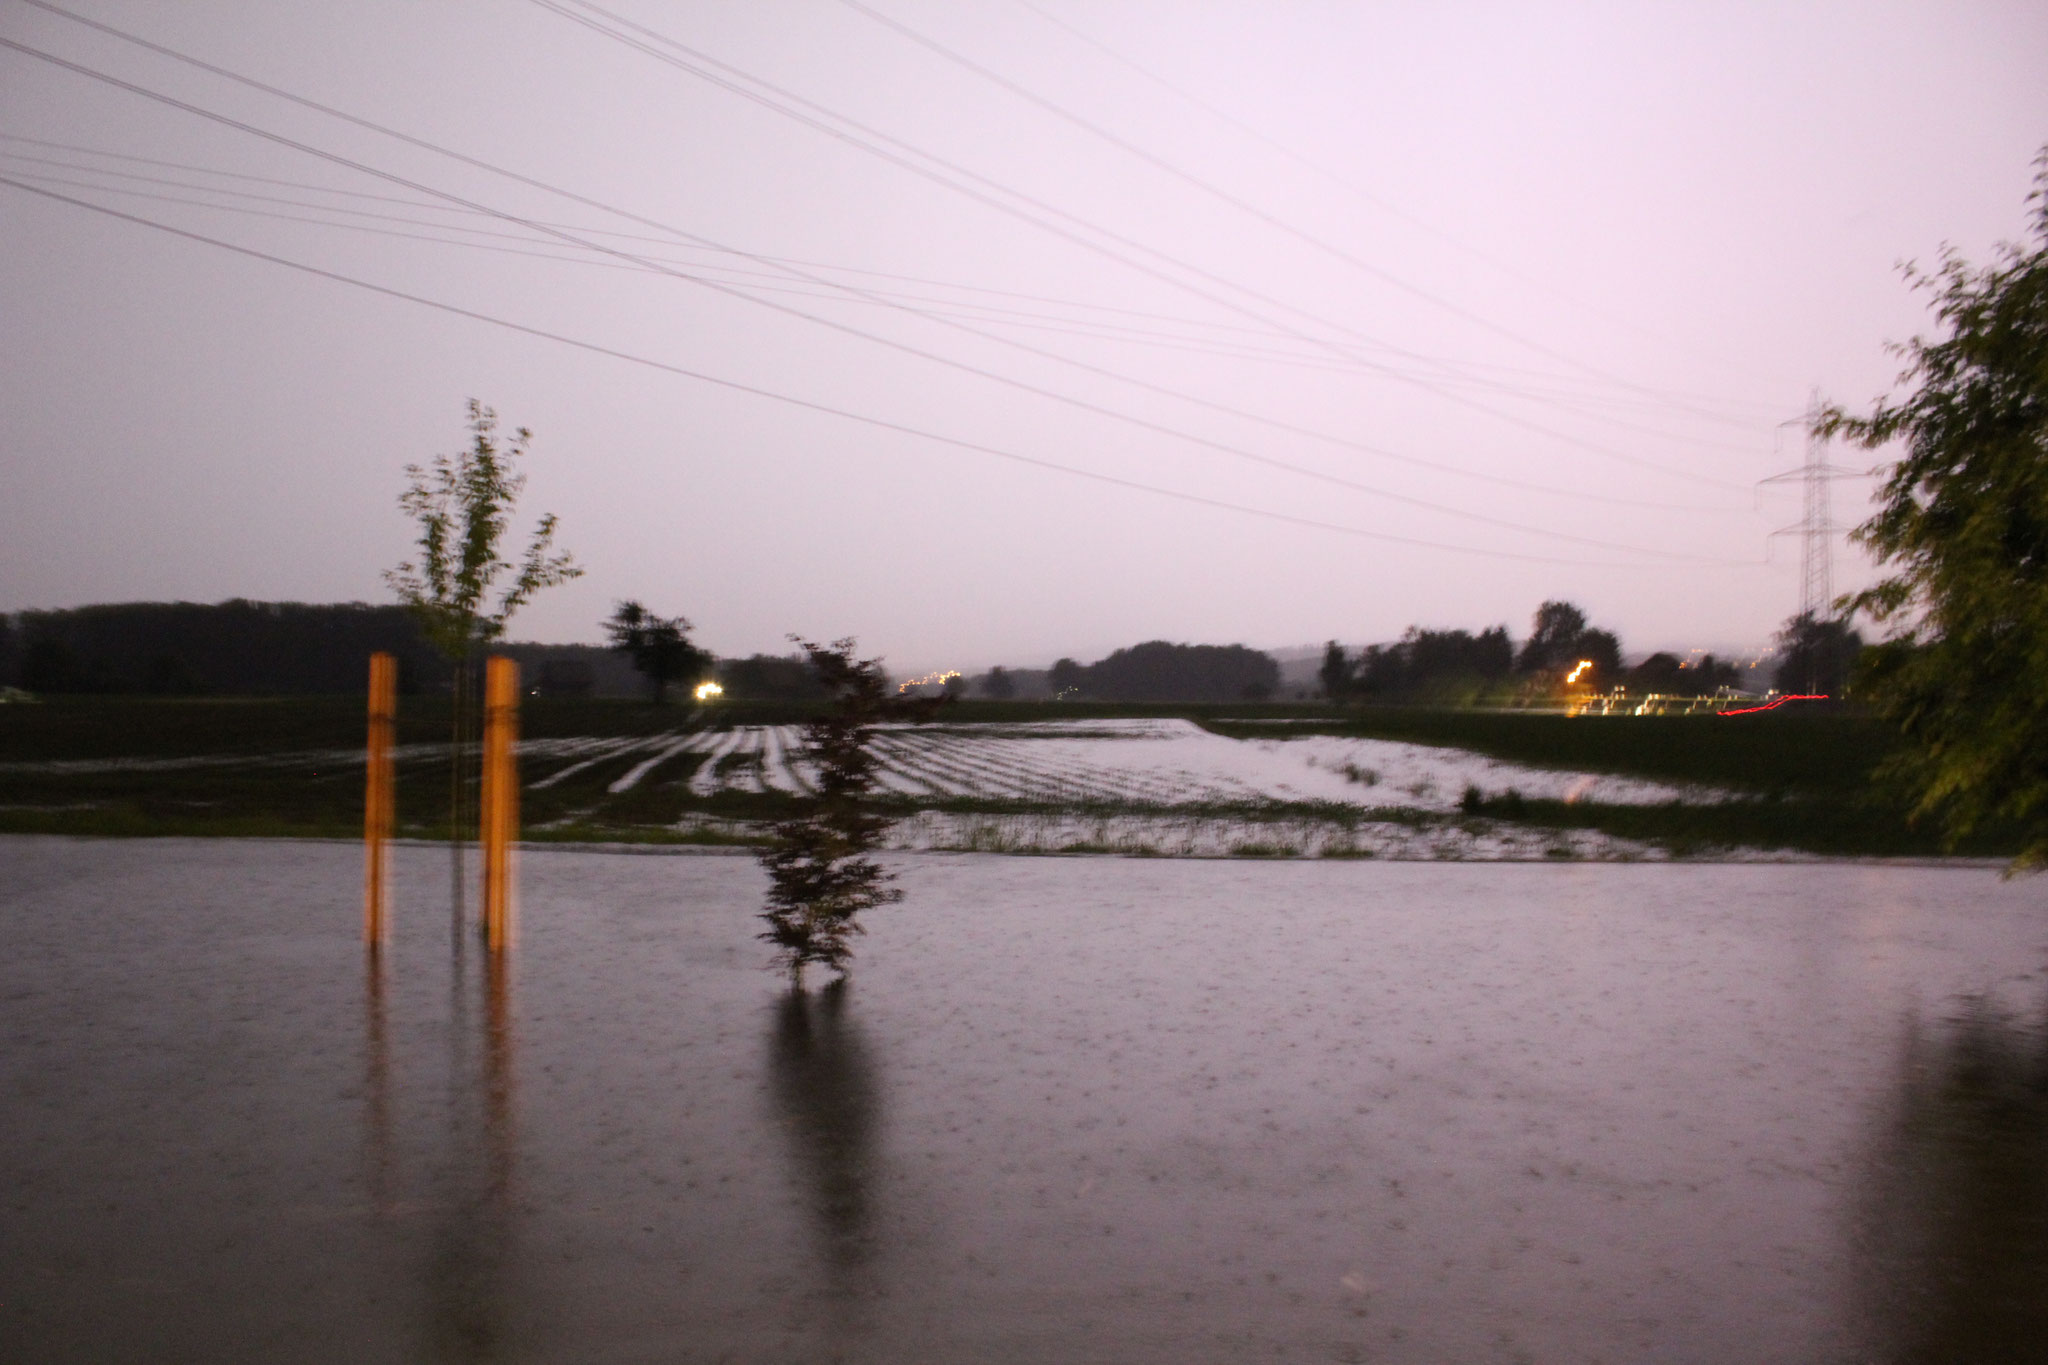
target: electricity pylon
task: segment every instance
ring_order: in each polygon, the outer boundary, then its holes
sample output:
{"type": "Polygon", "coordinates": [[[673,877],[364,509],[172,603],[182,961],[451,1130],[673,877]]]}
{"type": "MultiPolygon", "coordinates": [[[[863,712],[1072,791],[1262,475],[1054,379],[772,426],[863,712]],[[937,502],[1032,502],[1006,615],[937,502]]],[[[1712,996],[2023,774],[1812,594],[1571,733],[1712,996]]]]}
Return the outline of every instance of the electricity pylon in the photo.
{"type": "Polygon", "coordinates": [[[1827,440],[1817,432],[1820,404],[1817,391],[1811,398],[1804,423],[1807,433],[1806,459],[1801,467],[1759,480],[1759,485],[1797,481],[1803,482],[1804,513],[1800,522],[1769,533],[1774,536],[1797,534],[1803,538],[1803,564],[1801,612],[1817,622],[1833,619],[1832,538],[1845,528],[1832,521],[1829,486],[1834,480],[1861,476],[1859,471],[1831,464],[1825,459],[1827,440]]]}

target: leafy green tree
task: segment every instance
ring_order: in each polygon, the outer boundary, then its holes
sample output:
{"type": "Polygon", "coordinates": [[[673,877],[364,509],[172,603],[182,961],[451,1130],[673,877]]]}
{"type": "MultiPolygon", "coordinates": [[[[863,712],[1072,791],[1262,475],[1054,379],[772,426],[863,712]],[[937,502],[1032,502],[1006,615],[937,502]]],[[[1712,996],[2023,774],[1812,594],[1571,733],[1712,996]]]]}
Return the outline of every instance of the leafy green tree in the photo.
{"type": "Polygon", "coordinates": [[[688,641],[689,621],[684,617],[663,618],[648,612],[640,602],[630,600],[619,603],[605,627],[611,648],[629,656],[635,669],[648,680],[653,705],[665,704],[667,686],[673,682],[689,683],[701,677],[712,664],[711,656],[688,641]]]}
{"type": "Polygon", "coordinates": [[[874,726],[885,719],[928,716],[941,699],[898,699],[893,695],[879,659],[858,659],[850,637],[826,647],[797,638],[821,686],[833,700],[832,709],[803,726],[803,756],[812,772],[812,792],[798,800],[797,810],[774,826],[773,841],[758,854],[770,881],[762,940],[774,945],[777,966],[788,971],[792,990],[801,990],[806,967],[815,963],[846,976],[853,935],[864,931],[856,918],[862,911],[901,900],[901,890],[889,884],[894,878],[871,857],[892,819],[873,808],[876,760],[871,745],[874,726]]]}
{"type": "Polygon", "coordinates": [[[468,405],[471,446],[456,456],[436,456],[429,466],[406,465],[409,485],[399,503],[420,529],[417,557],[386,573],[386,582],[415,615],[428,639],[449,659],[470,660],[480,648],[501,637],[511,616],[541,589],[581,576],[570,555],[551,549],[557,521],[553,513],[541,516],[517,565],[501,557],[498,549],[526,480],[516,467],[531,443],[531,431],[519,427],[509,446],[498,443],[496,413],[472,398],[468,405]],[[513,575],[492,600],[493,591],[508,570],[513,575]]]}
{"type": "Polygon", "coordinates": [[[2016,868],[2048,864],[2048,533],[2048,149],[2036,162],[2031,244],[2001,244],[1989,265],[1973,267],[1950,248],[1932,273],[1907,268],[1910,283],[1929,294],[1944,334],[1902,346],[1904,393],[1857,417],[1831,405],[1816,426],[1871,448],[1902,439],[1906,452],[1888,472],[1878,512],[1853,534],[1891,574],[1846,602],[1895,632],[1872,651],[1865,692],[1900,728],[1906,744],[1885,770],[1915,794],[1915,815],[1936,820],[1952,841],[2001,822],[2024,831],[2016,868]]]}
{"type": "Polygon", "coordinates": [[[502,557],[499,548],[526,480],[516,467],[532,440],[530,430],[518,428],[508,446],[499,443],[496,412],[472,398],[468,404],[471,445],[459,454],[436,456],[428,466],[406,465],[408,486],[398,502],[418,527],[417,556],[385,574],[387,583],[413,614],[427,640],[455,665],[450,754],[450,836],[457,921],[461,912],[465,750],[472,724],[472,676],[479,651],[504,635],[507,622],[538,591],[581,575],[569,554],[552,549],[557,519],[551,514],[541,516],[517,564],[502,557]]]}

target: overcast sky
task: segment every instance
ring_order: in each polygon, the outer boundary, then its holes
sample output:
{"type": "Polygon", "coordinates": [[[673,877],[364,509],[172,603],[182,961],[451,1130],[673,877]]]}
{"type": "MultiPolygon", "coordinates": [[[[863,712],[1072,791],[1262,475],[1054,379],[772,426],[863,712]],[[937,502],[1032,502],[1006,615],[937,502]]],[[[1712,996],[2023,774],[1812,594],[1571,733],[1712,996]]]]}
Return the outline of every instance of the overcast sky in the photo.
{"type": "MultiPolygon", "coordinates": [[[[1899,368],[1883,347],[1928,327],[1896,265],[2022,236],[2033,158],[2048,136],[2048,8],[2037,4],[1466,5],[1036,0],[623,0],[120,4],[62,0],[69,13],[416,140],[371,130],[20,0],[0,0],[0,37],[85,70],[0,47],[0,177],[330,274],[323,276],[0,184],[0,610],[140,599],[389,600],[381,574],[409,554],[402,467],[461,447],[469,397],[535,432],[518,531],[551,511],[587,576],[540,596],[513,624],[516,638],[590,641],[618,598],[693,619],[700,642],[726,655],[851,634],[899,671],[1086,659],[1146,638],[1272,646],[1394,638],[1407,625],[1526,628],[1540,600],[1570,598],[1631,649],[1762,643],[1799,604],[1799,564],[1799,487],[1757,482],[1800,463],[1809,393],[1867,405],[1899,368]]],[[[1868,479],[1834,485],[1838,521],[1866,514],[1868,479]]],[[[1870,572],[1838,547],[1838,588],[1870,572]]]]}

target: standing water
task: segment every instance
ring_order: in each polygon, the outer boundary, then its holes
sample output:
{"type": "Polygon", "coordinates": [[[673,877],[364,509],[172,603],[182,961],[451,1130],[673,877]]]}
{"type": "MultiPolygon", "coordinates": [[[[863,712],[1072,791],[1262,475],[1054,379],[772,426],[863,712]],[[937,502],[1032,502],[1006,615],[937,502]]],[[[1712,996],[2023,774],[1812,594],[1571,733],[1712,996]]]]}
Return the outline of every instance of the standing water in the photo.
{"type": "Polygon", "coordinates": [[[1268,863],[906,855],[904,904],[873,913],[849,989],[788,997],[753,937],[764,882],[750,859],[528,851],[519,946],[504,969],[447,950],[444,866],[430,848],[396,851],[396,943],[373,971],[359,941],[360,852],[337,844],[0,839],[0,1173],[0,1358],[11,1360],[572,1361],[1686,1361],[2041,1360],[2048,1318],[2048,895],[1979,867],[1268,863]]]}

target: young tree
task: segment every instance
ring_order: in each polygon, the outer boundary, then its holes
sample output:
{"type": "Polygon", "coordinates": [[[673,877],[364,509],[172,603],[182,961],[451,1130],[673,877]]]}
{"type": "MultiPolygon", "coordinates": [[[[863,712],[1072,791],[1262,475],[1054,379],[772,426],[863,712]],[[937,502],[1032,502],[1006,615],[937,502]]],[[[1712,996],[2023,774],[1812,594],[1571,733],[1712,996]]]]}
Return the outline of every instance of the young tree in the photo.
{"type": "Polygon", "coordinates": [[[648,680],[653,705],[665,704],[667,685],[678,680],[686,684],[701,676],[710,666],[711,656],[687,640],[691,624],[685,617],[661,618],[649,612],[637,601],[620,602],[605,627],[611,648],[628,655],[635,669],[648,680]]]}
{"type": "Polygon", "coordinates": [[[515,467],[533,438],[526,428],[517,429],[509,446],[499,445],[496,413],[473,398],[467,403],[472,444],[457,456],[437,455],[429,466],[406,465],[408,486],[398,502],[419,528],[418,555],[385,574],[386,581],[417,620],[428,642],[455,664],[455,685],[451,710],[450,835],[458,927],[462,899],[463,759],[470,719],[469,695],[477,652],[503,635],[509,618],[538,591],[581,575],[569,554],[552,550],[557,519],[551,514],[541,516],[517,564],[500,556],[499,547],[526,479],[515,467]],[[509,571],[511,581],[497,587],[509,571]]]}
{"type": "Polygon", "coordinates": [[[876,764],[871,745],[873,726],[887,718],[928,716],[941,699],[895,699],[878,659],[857,659],[851,638],[825,646],[797,639],[820,683],[834,701],[831,710],[803,726],[803,755],[812,771],[813,789],[788,818],[775,824],[773,842],[758,855],[771,883],[763,917],[769,926],[758,936],[776,948],[776,965],[789,973],[792,989],[801,990],[805,968],[814,963],[847,976],[851,936],[864,931],[856,918],[861,911],[902,899],[890,876],[870,855],[893,820],[872,808],[876,764]]]}
{"type": "Polygon", "coordinates": [[[1902,438],[1907,449],[1886,477],[1879,511],[1853,533],[1892,574],[1846,602],[1896,631],[1873,651],[1865,692],[1900,727],[1907,745],[1886,769],[1916,795],[1915,815],[1936,819],[1952,841],[1988,824],[2007,821],[2024,831],[2016,868],[2048,864],[2048,597],[2048,149],[2036,162],[2031,245],[2003,244],[1986,267],[1971,266],[1950,248],[1932,274],[1907,268],[1910,283],[1928,293],[1946,335],[1897,348],[1907,362],[1898,382],[1908,390],[1859,417],[1829,406],[1816,428],[1872,448],[1902,438]]]}

